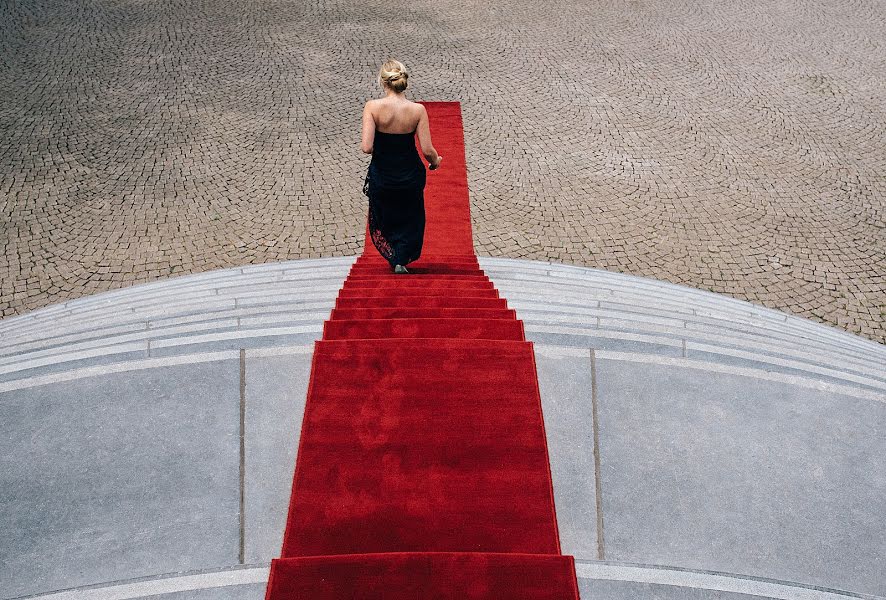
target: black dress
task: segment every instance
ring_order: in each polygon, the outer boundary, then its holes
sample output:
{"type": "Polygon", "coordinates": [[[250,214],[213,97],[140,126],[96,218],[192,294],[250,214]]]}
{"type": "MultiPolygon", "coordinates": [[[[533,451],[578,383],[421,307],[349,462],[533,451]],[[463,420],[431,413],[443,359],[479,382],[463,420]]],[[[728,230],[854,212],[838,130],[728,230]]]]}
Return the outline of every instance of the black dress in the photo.
{"type": "Polygon", "coordinates": [[[380,254],[393,266],[397,264],[405,265],[419,258],[421,253],[425,225],[424,192],[426,172],[415,146],[414,137],[415,132],[399,134],[376,131],[372,157],[365,180],[363,191],[369,198],[368,220],[370,237],[380,254]]]}

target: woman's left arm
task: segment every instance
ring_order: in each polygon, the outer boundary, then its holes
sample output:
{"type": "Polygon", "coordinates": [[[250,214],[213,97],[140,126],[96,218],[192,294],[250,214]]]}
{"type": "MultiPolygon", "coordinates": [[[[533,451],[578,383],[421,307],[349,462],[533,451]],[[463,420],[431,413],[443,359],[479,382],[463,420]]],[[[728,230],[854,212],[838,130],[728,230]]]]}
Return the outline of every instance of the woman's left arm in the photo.
{"type": "Polygon", "coordinates": [[[362,132],[361,149],[363,153],[371,154],[373,151],[375,128],[375,122],[370,108],[370,104],[368,101],[364,107],[362,121],[362,132]]]}

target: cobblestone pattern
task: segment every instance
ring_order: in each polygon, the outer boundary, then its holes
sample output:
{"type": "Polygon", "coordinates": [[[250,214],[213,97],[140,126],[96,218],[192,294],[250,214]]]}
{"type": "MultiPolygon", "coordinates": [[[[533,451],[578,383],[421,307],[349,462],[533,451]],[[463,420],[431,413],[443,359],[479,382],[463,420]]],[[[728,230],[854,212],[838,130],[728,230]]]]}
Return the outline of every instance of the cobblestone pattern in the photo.
{"type": "Polygon", "coordinates": [[[611,269],[709,289],[835,325],[885,343],[886,334],[886,4],[877,0],[700,0],[501,1],[427,0],[324,1],[124,0],[0,1],[0,315],[7,316],[85,294],[188,272],[284,259],[356,254],[361,248],[366,205],[360,191],[369,157],[359,153],[360,108],[378,93],[373,76],[384,57],[397,56],[412,69],[410,98],[463,102],[476,251],[482,255],[545,259],[611,269]]]}

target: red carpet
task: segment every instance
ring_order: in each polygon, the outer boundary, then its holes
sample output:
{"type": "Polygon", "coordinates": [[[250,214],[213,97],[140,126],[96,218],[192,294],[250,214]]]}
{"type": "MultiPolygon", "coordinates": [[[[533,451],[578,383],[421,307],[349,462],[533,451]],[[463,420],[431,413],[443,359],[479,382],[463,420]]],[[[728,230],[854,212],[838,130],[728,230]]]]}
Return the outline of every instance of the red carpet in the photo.
{"type": "Polygon", "coordinates": [[[418,308],[390,307],[386,308],[373,308],[333,309],[330,320],[371,319],[417,318],[443,318],[447,317],[462,318],[505,319],[512,320],[516,319],[516,313],[513,309],[458,308],[424,307],[418,308]]]}
{"type": "Polygon", "coordinates": [[[507,308],[506,300],[498,298],[481,298],[409,297],[371,298],[361,298],[337,298],[336,303],[336,308],[368,308],[401,307],[424,307],[428,308],[435,307],[462,308],[507,308]]]}
{"type": "Polygon", "coordinates": [[[315,350],[281,559],[273,560],[267,595],[268,600],[297,599],[408,598],[538,600],[578,599],[573,559],[560,553],[547,449],[532,344],[524,340],[523,325],[480,269],[473,251],[460,108],[459,103],[426,103],[434,143],[444,160],[440,171],[429,172],[425,193],[427,224],[422,258],[409,266],[411,275],[394,275],[369,241],[345,282],[315,350]]]}
{"type": "Polygon", "coordinates": [[[483,599],[510,600],[559,600],[565,597],[562,590],[575,589],[574,568],[570,557],[545,555],[468,553],[394,553],[349,555],[330,557],[307,557],[283,559],[276,562],[270,585],[284,597],[320,600],[337,600],[343,598],[390,600],[479,600],[483,599]]]}

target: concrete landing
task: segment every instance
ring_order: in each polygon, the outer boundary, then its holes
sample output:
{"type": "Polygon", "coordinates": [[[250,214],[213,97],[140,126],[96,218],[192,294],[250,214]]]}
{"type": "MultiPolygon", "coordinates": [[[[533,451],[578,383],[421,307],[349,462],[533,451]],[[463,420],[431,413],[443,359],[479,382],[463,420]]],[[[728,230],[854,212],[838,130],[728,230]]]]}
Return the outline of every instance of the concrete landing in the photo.
{"type": "MultiPolygon", "coordinates": [[[[481,259],[481,265],[526,325],[527,336],[535,342],[563,553],[575,555],[582,593],[592,598],[870,598],[886,596],[886,371],[886,347],[821,325],[695,289],[590,269],[508,259],[481,259]]],[[[263,598],[269,560],[279,554],[312,352],[352,258],[277,263],[182,277],[90,297],[0,321],[0,528],[7,533],[0,543],[0,598],[151,598],[172,599],[263,598]]]]}

